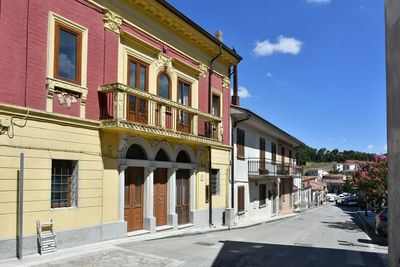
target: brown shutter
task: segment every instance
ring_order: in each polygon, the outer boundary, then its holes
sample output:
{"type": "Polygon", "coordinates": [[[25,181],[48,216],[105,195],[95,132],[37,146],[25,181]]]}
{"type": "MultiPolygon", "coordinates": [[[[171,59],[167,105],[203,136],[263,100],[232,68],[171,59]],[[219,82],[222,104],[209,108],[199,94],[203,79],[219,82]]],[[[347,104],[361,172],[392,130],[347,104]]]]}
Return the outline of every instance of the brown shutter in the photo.
{"type": "Polygon", "coordinates": [[[245,142],[245,132],[243,130],[239,129],[237,129],[237,157],[244,158],[245,156],[244,150],[245,142]]]}
{"type": "Polygon", "coordinates": [[[275,143],[271,143],[271,148],[272,158],[272,162],[276,162],[276,145],[275,143]]]}

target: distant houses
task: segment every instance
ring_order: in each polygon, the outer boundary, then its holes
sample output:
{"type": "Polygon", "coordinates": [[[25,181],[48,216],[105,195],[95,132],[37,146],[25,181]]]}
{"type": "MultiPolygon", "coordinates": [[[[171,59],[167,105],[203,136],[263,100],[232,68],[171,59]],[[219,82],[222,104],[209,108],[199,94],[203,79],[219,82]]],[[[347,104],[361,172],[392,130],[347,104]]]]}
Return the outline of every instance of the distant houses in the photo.
{"type": "Polygon", "coordinates": [[[313,182],[310,185],[316,182],[325,184],[327,188],[332,192],[337,193],[341,192],[346,180],[350,178],[353,172],[357,170],[359,166],[369,163],[366,161],[352,160],[348,160],[343,163],[334,163],[331,168],[311,168],[305,171],[308,176],[303,176],[303,187],[309,186],[308,182],[313,182]]]}

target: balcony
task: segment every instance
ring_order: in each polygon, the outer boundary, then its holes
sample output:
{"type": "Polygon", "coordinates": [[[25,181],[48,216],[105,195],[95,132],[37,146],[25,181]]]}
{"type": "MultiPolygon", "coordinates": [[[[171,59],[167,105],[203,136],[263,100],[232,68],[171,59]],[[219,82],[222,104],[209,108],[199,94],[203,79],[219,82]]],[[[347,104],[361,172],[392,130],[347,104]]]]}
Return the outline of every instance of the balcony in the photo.
{"type": "Polygon", "coordinates": [[[120,83],[114,83],[100,86],[98,90],[99,98],[101,127],[111,130],[127,130],[139,132],[144,132],[157,137],[167,137],[188,140],[195,142],[211,144],[210,143],[220,144],[222,141],[222,118],[213,115],[199,110],[158,96],[120,83]]]}
{"type": "Polygon", "coordinates": [[[248,175],[251,176],[259,178],[264,177],[293,177],[295,172],[293,168],[292,164],[276,161],[265,160],[259,159],[248,159],[248,175]]]}

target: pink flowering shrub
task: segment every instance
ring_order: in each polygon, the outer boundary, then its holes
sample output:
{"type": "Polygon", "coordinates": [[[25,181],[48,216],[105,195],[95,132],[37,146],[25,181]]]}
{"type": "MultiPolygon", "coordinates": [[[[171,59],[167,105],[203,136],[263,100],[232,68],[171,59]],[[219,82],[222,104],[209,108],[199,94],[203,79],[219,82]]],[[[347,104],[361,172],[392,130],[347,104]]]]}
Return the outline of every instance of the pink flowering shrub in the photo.
{"type": "Polygon", "coordinates": [[[373,203],[380,210],[382,207],[387,205],[388,197],[387,172],[388,172],[387,157],[380,155],[375,156],[374,161],[364,165],[360,166],[354,173],[352,182],[354,187],[358,188],[362,196],[364,202],[373,203]]]}

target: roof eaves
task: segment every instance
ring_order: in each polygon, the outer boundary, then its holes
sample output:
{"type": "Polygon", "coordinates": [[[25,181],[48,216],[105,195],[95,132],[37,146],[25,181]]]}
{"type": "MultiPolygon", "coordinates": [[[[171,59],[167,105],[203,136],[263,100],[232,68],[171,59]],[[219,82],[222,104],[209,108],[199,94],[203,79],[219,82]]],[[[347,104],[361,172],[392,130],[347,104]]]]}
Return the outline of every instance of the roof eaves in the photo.
{"type": "Polygon", "coordinates": [[[296,143],[299,145],[304,145],[304,143],[299,140],[281,129],[276,126],[250,110],[242,107],[231,104],[231,107],[243,110],[245,112],[246,112],[252,116],[253,116],[267,124],[276,130],[285,135],[295,143],[296,143]]]}
{"type": "Polygon", "coordinates": [[[222,45],[223,49],[225,50],[239,61],[240,61],[244,58],[237,54],[236,50],[230,48],[216,38],[193,21],[173,6],[164,0],[154,0],[157,2],[165,8],[174,14],[185,22],[192,27],[198,31],[206,37],[218,45],[222,45]]]}

